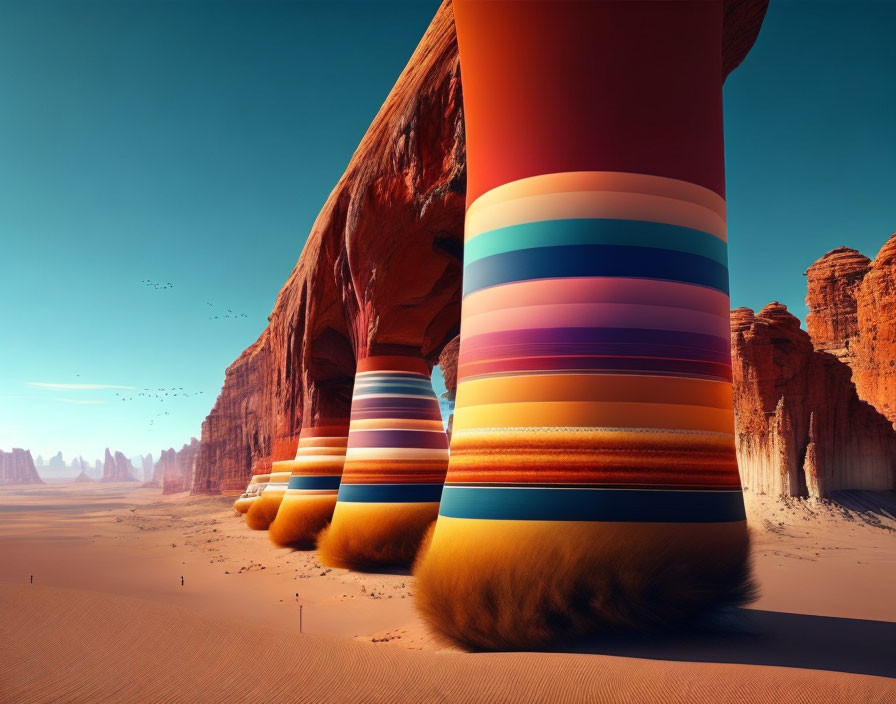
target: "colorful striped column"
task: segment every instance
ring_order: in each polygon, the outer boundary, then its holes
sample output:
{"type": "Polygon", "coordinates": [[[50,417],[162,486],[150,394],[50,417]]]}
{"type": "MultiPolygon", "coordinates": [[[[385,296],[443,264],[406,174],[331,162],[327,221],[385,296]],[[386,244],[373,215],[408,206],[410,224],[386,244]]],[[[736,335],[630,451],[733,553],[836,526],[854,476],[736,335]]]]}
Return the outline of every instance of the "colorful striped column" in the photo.
{"type": "Polygon", "coordinates": [[[366,567],[382,565],[409,565],[414,559],[424,534],[436,517],[448,460],[448,445],[437,400],[431,385],[429,365],[421,358],[401,356],[375,356],[359,360],[352,401],[351,418],[343,476],[331,525],[321,536],[319,546],[322,560],[329,565],[345,567],[366,567]]]}
{"type": "Polygon", "coordinates": [[[258,497],[260,492],[268,481],[270,475],[254,475],[251,479],[246,491],[234,502],[234,509],[241,514],[245,514],[258,497]]]}
{"type": "Polygon", "coordinates": [[[275,518],[269,528],[269,536],[276,545],[303,548],[313,548],[317,536],[329,523],[335,507],[345,458],[348,435],[348,419],[317,419],[311,427],[302,428],[295,459],[290,463],[291,474],[287,488],[275,518]]]}
{"type": "Polygon", "coordinates": [[[468,207],[465,228],[464,283],[457,391],[449,470],[431,546],[417,566],[417,607],[440,635],[473,648],[525,648],[591,632],[678,625],[714,608],[742,603],[749,596],[748,537],[735,453],[728,318],[729,307],[721,109],[722,3],[703,2],[491,2],[455,1],[467,127],[468,207]]]}

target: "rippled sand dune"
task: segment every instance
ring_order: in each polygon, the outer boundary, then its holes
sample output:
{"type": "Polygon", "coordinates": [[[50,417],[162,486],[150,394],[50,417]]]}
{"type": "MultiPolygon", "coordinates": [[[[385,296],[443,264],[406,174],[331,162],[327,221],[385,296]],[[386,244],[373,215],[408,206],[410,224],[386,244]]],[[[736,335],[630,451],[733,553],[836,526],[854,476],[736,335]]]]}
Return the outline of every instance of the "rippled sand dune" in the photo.
{"type": "Polygon", "coordinates": [[[399,573],[360,573],[322,567],[314,553],[272,548],[265,534],[249,530],[231,508],[232,498],[174,496],[163,501],[156,490],[119,486],[53,486],[0,490],[0,702],[567,702],[590,701],[669,702],[887,702],[896,699],[896,609],[893,602],[896,556],[895,522],[880,513],[773,503],[753,505],[757,574],[764,593],[755,609],[739,612],[715,631],[664,637],[595,640],[568,645],[564,652],[473,654],[445,648],[429,636],[413,609],[413,577],[399,573]],[[298,633],[298,604],[303,606],[303,634],[298,633]]]}

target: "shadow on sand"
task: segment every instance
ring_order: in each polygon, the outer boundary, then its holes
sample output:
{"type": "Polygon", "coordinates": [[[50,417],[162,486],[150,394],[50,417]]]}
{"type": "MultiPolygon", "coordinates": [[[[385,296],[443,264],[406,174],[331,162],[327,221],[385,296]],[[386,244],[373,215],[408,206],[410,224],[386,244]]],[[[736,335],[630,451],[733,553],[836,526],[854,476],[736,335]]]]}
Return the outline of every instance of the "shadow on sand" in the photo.
{"type": "Polygon", "coordinates": [[[684,634],[638,635],[596,638],[578,642],[574,647],[557,648],[561,651],[666,660],[763,665],[825,670],[896,678],[896,623],[888,622],[741,609],[731,614],[725,624],[684,634]]]}

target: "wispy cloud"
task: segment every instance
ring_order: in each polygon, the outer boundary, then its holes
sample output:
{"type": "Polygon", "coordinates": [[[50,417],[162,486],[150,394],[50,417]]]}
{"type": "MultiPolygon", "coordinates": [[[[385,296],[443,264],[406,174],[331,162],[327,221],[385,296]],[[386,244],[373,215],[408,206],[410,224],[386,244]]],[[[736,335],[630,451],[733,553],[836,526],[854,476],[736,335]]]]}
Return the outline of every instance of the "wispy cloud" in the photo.
{"type": "Polygon", "coordinates": [[[29,386],[46,389],[55,390],[94,390],[117,389],[132,389],[135,387],[123,385],[99,384],[60,383],[38,382],[24,382],[29,386]]]}
{"type": "Polygon", "coordinates": [[[53,399],[60,402],[78,405],[92,405],[103,404],[107,402],[100,400],[81,400],[61,398],[57,398],[53,399]]]}

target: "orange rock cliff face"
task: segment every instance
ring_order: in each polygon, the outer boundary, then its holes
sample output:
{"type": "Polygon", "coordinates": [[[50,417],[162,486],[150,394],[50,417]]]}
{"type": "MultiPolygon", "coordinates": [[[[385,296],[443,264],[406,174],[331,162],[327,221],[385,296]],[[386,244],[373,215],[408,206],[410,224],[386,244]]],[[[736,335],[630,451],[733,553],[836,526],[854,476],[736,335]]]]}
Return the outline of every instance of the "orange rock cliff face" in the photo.
{"type": "Polygon", "coordinates": [[[896,233],[882,247],[873,261],[854,250],[842,247],[827,253],[807,269],[808,289],[806,303],[810,311],[807,317],[807,329],[816,348],[831,352],[852,369],[852,377],[860,398],[867,401],[896,425],[896,233]]]}
{"type": "Polygon", "coordinates": [[[757,314],[744,307],[731,312],[732,354],[738,459],[744,489],[757,493],[823,498],[843,489],[888,490],[896,488],[896,434],[887,419],[859,397],[850,378],[850,369],[831,354],[815,350],[808,334],[800,328],[799,320],[778,303],[771,303],[757,314]]]}

